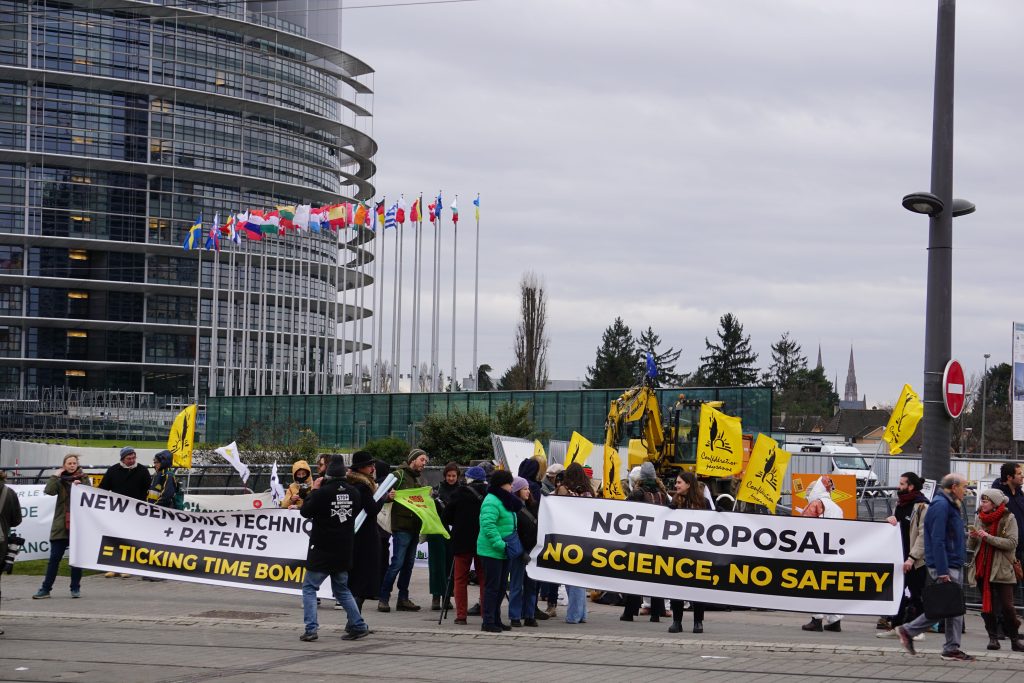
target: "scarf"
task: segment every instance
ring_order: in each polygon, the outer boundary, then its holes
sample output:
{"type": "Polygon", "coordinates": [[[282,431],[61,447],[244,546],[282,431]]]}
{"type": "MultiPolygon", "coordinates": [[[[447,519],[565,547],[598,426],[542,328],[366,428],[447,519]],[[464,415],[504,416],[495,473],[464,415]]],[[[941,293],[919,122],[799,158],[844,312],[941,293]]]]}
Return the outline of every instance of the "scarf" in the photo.
{"type": "Polygon", "coordinates": [[[499,486],[489,486],[488,493],[495,495],[501,502],[506,509],[514,514],[524,507],[523,500],[509,492],[499,486]]]}
{"type": "MultiPolygon", "coordinates": [[[[988,614],[992,612],[991,593],[989,589],[989,583],[995,550],[993,546],[980,539],[980,544],[975,561],[975,575],[983,598],[982,613],[988,614]]],[[[1005,502],[989,512],[978,511],[978,518],[986,532],[993,536],[998,536],[998,525],[1000,520],[1006,512],[1006,506],[1005,502]]]]}
{"type": "Polygon", "coordinates": [[[68,474],[65,469],[59,476],[60,481],[65,487],[69,488],[75,481],[79,481],[86,476],[80,466],[75,472],[68,474]]]}
{"type": "Polygon", "coordinates": [[[928,502],[927,498],[920,492],[916,491],[909,491],[907,492],[898,494],[898,506],[905,506],[920,502],[928,502]]]}

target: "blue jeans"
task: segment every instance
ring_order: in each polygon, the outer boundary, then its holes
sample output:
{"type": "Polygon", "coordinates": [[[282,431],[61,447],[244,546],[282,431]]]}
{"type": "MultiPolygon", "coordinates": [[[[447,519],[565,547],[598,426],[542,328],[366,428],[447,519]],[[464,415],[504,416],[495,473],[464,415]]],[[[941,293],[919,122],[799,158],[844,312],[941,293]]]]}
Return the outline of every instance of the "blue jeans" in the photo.
{"type": "MultiPolygon", "coordinates": [[[[48,592],[52,590],[59,568],[61,560],[69,547],[69,539],[62,540],[50,540],[50,554],[41,590],[48,592]]],[[[70,576],[71,582],[70,591],[76,591],[80,590],[82,571],[80,568],[71,567],[70,576]]]]}
{"type": "Polygon", "coordinates": [[[529,619],[534,619],[536,611],[538,584],[526,574],[526,565],[520,558],[510,562],[509,607],[508,614],[510,620],[529,619]]]}
{"type": "Polygon", "coordinates": [[[500,559],[482,556],[483,565],[485,570],[484,603],[481,607],[482,625],[500,625],[501,602],[503,601],[508,584],[508,575],[509,561],[505,559],[500,559]]]}
{"type": "MultiPolygon", "coordinates": [[[[964,615],[945,619],[945,643],[943,649],[943,654],[959,651],[964,619],[964,615]]],[[[901,627],[912,637],[927,630],[934,624],[938,623],[938,620],[930,620],[923,612],[912,621],[905,624],[901,627]]],[[[953,582],[960,583],[961,579],[961,568],[955,568],[949,567],[949,577],[953,582]]],[[[933,581],[936,577],[936,573],[933,569],[927,568],[928,574],[933,581]]]]}
{"type": "Polygon", "coordinates": [[[347,584],[348,580],[348,572],[344,571],[330,573],[307,570],[302,588],[303,615],[306,633],[318,631],[317,610],[317,592],[324,580],[330,577],[332,590],[335,600],[344,608],[347,618],[345,632],[355,633],[368,631],[368,627],[361,615],[347,584]]]}
{"type": "Polygon", "coordinates": [[[392,536],[393,542],[393,554],[389,565],[385,573],[380,590],[380,601],[388,602],[397,576],[398,590],[398,600],[405,600],[409,599],[409,587],[415,560],[418,534],[404,531],[395,531],[392,536]]]}
{"type": "Polygon", "coordinates": [[[568,598],[568,605],[565,619],[566,623],[575,624],[585,621],[587,614],[587,602],[586,589],[579,587],[566,585],[566,589],[568,598]]]}

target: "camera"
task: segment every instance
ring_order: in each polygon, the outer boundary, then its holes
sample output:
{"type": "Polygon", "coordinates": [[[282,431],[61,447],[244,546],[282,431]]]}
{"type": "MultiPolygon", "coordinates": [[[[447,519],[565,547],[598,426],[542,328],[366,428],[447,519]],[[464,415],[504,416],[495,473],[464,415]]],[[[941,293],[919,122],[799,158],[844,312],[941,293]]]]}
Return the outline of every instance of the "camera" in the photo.
{"type": "Polygon", "coordinates": [[[14,562],[17,556],[21,551],[24,545],[24,538],[12,532],[8,537],[8,545],[6,554],[3,565],[0,569],[0,573],[12,574],[14,562]]]}
{"type": "Polygon", "coordinates": [[[300,483],[298,487],[298,494],[301,500],[305,500],[308,494],[311,489],[311,485],[307,483],[300,483]]]}

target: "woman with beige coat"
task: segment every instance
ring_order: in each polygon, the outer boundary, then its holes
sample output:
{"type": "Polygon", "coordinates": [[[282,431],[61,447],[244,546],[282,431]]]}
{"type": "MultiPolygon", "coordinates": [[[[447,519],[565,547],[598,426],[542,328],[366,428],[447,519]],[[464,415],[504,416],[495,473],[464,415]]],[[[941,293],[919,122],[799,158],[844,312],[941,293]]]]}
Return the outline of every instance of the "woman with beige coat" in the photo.
{"type": "Polygon", "coordinates": [[[1006,506],[1007,496],[997,489],[988,489],[981,493],[981,498],[975,524],[969,534],[968,549],[977,549],[974,561],[975,579],[982,597],[982,617],[990,639],[987,650],[999,650],[1000,645],[997,635],[997,624],[996,609],[1001,613],[1004,629],[1014,651],[1024,651],[1024,642],[1019,634],[1019,622],[1014,608],[1013,595],[1017,580],[1013,567],[1019,537],[1016,519],[1006,506]]]}

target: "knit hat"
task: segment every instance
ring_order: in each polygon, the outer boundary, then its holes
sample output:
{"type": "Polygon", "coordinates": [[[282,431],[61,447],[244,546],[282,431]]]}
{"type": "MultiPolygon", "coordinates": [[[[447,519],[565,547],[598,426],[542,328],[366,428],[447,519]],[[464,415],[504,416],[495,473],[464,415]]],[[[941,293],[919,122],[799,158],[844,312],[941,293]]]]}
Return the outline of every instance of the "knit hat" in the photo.
{"type": "Polygon", "coordinates": [[[409,453],[406,459],[406,464],[410,464],[420,456],[427,456],[427,453],[422,449],[417,448],[413,448],[409,453]]]}
{"type": "Polygon", "coordinates": [[[529,488],[529,484],[527,480],[519,476],[513,478],[511,493],[515,494],[521,490],[529,488]]]}
{"type": "Polygon", "coordinates": [[[334,478],[342,478],[346,475],[347,469],[345,465],[345,459],[343,454],[337,453],[339,454],[333,454],[328,462],[326,472],[326,476],[334,478]]]}
{"type": "Polygon", "coordinates": [[[549,466],[546,471],[547,476],[553,477],[560,473],[564,472],[564,466],[556,463],[549,466]]]}
{"type": "Polygon", "coordinates": [[[531,457],[521,462],[518,469],[518,476],[528,480],[536,480],[539,469],[539,462],[531,457]]]}
{"type": "Polygon", "coordinates": [[[484,470],[488,477],[495,471],[495,467],[492,461],[485,461],[480,465],[484,470]]]}
{"type": "Polygon", "coordinates": [[[640,479],[653,480],[657,478],[656,472],[653,463],[649,461],[644,461],[640,467],[640,479]]]}
{"type": "Polygon", "coordinates": [[[487,477],[485,470],[479,466],[473,466],[466,470],[465,477],[467,481],[484,481],[487,477]]]}
{"type": "Polygon", "coordinates": [[[120,451],[119,460],[123,461],[127,456],[135,454],[135,450],[130,446],[124,446],[120,451]]]}
{"type": "Polygon", "coordinates": [[[634,466],[630,471],[628,475],[628,479],[631,486],[635,486],[639,481],[641,477],[641,466],[634,466]]]}
{"type": "Polygon", "coordinates": [[[981,493],[981,497],[989,500],[997,507],[1007,501],[1007,496],[1000,490],[992,488],[986,490],[981,493]]]}

